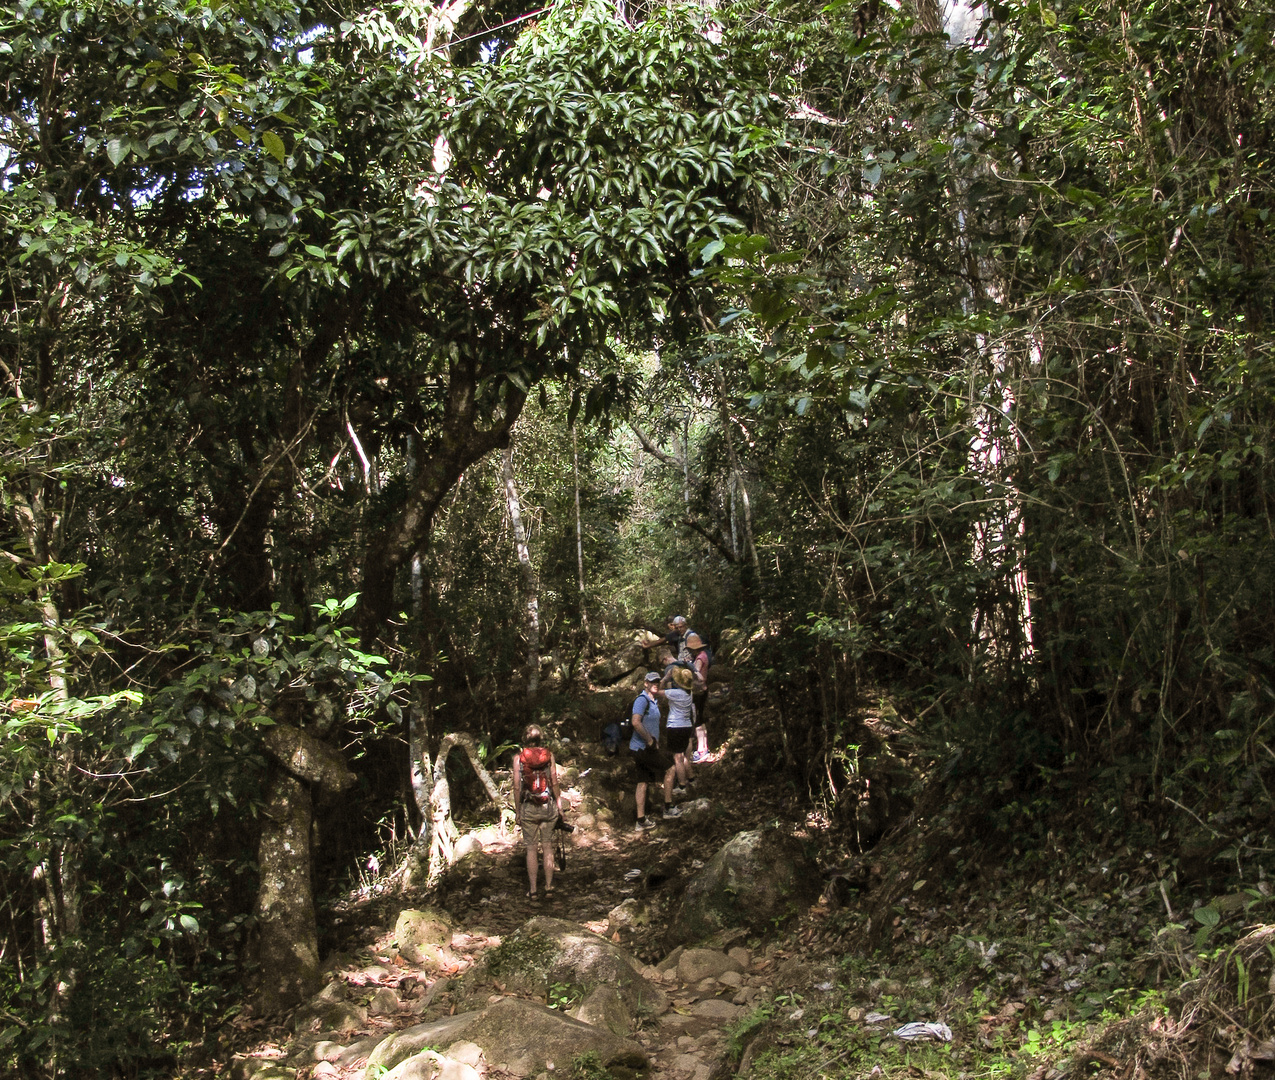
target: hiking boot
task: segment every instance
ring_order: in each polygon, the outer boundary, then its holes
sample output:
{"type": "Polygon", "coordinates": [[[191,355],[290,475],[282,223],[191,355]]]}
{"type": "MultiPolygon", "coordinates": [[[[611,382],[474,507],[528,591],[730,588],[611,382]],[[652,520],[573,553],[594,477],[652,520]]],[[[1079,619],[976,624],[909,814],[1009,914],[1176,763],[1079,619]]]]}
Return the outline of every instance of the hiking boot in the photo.
{"type": "Polygon", "coordinates": [[[707,753],[696,750],[692,756],[692,763],[699,763],[703,761],[708,757],[707,753]]]}
{"type": "Polygon", "coordinates": [[[644,832],[656,828],[656,823],[648,818],[641,818],[643,819],[638,819],[635,825],[635,830],[639,832],[644,832]]]}
{"type": "Polygon", "coordinates": [[[664,811],[663,816],[666,818],[676,818],[682,816],[684,812],[683,808],[679,806],[667,806],[664,811]]]}

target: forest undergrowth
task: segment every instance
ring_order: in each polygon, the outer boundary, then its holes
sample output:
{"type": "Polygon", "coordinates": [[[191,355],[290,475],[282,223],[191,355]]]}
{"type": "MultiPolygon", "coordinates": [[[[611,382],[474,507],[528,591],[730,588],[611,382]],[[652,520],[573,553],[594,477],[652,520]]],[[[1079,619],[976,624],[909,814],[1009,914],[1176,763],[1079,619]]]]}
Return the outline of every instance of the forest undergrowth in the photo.
{"type": "Polygon", "coordinates": [[[1275,891],[1260,858],[1241,864],[1231,849],[1204,870],[1166,850],[1156,822],[1130,814],[1105,828],[1089,800],[1037,799],[1030,823],[1020,803],[981,790],[958,792],[932,778],[914,816],[865,853],[854,853],[846,841],[823,900],[794,933],[793,945],[836,966],[836,977],[777,998],[738,1027],[733,1050],[752,1078],[841,1077],[1013,1078],[1060,1080],[1065,1077],[1176,1080],[1272,1075],[1275,1038],[1275,891]],[[941,1025],[951,1036],[907,1038],[896,1033],[906,1024],[941,1025]]]}
{"type": "MultiPolygon", "coordinates": [[[[845,816],[818,813],[770,769],[765,714],[750,713],[749,731],[737,730],[705,776],[720,827],[745,828],[762,818],[787,820],[817,845],[826,885],[821,901],[769,940],[749,940],[749,947],[777,949],[799,973],[730,1030],[730,1051],[714,1078],[735,1074],[758,1080],[794,1080],[805,1077],[952,1080],[1065,1080],[1202,1080],[1270,1075],[1275,1045],[1275,893],[1256,836],[1204,859],[1185,857],[1145,802],[1122,801],[1120,785],[1080,782],[1065,788],[1042,781],[1037,790],[942,776],[941,765],[919,772],[915,812],[865,851],[845,816]],[[920,1038],[903,1038],[904,1025],[932,1025],[920,1038]]],[[[706,856],[722,837],[697,834],[679,839],[706,856]]],[[[602,1073],[585,1061],[572,1065],[573,1080],[604,1080],[602,1073]]],[[[581,882],[579,859],[563,883],[568,904],[581,882]]],[[[380,894],[376,922],[391,923],[392,898],[380,894]]],[[[602,863],[584,881],[608,876],[602,863]]],[[[355,951],[355,941],[328,943],[355,951]]]]}

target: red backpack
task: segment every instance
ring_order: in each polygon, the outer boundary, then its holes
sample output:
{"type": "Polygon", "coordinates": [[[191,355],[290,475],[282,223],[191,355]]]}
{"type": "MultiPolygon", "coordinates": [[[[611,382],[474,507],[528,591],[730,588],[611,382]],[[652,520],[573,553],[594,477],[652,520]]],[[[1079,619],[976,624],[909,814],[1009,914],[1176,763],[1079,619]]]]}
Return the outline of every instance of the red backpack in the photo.
{"type": "Polygon", "coordinates": [[[549,776],[551,753],[545,747],[526,747],[520,752],[519,759],[521,763],[523,799],[545,805],[552,798],[552,787],[549,776]]]}

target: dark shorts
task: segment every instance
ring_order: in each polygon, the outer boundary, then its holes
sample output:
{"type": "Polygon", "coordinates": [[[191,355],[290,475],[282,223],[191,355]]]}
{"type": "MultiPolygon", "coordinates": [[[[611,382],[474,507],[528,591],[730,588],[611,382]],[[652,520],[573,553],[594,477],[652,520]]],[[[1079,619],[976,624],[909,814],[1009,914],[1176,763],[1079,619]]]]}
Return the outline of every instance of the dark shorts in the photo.
{"type": "Polygon", "coordinates": [[[684,754],[688,748],[693,735],[693,728],[689,727],[683,728],[675,728],[671,727],[667,729],[665,739],[668,751],[673,754],[684,754]]]}
{"type": "Polygon", "coordinates": [[[636,772],[638,783],[662,783],[665,774],[673,764],[672,756],[657,746],[649,746],[637,751],[630,751],[636,772]]]}

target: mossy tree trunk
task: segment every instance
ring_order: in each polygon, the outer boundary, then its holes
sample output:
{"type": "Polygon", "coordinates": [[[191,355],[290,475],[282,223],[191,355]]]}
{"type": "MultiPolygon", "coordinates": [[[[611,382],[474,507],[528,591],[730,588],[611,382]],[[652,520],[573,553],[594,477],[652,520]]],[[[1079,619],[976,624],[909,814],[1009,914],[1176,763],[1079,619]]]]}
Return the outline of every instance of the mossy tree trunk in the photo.
{"type": "Polygon", "coordinates": [[[257,957],[262,975],[257,997],[259,1011],[267,1014],[281,1011],[306,999],[317,987],[319,968],[318,937],[311,874],[312,785],[336,792],[348,788],[354,779],[339,751],[292,725],[280,724],[268,730],[263,741],[272,765],[258,854],[260,880],[256,908],[259,932],[257,957]]]}

